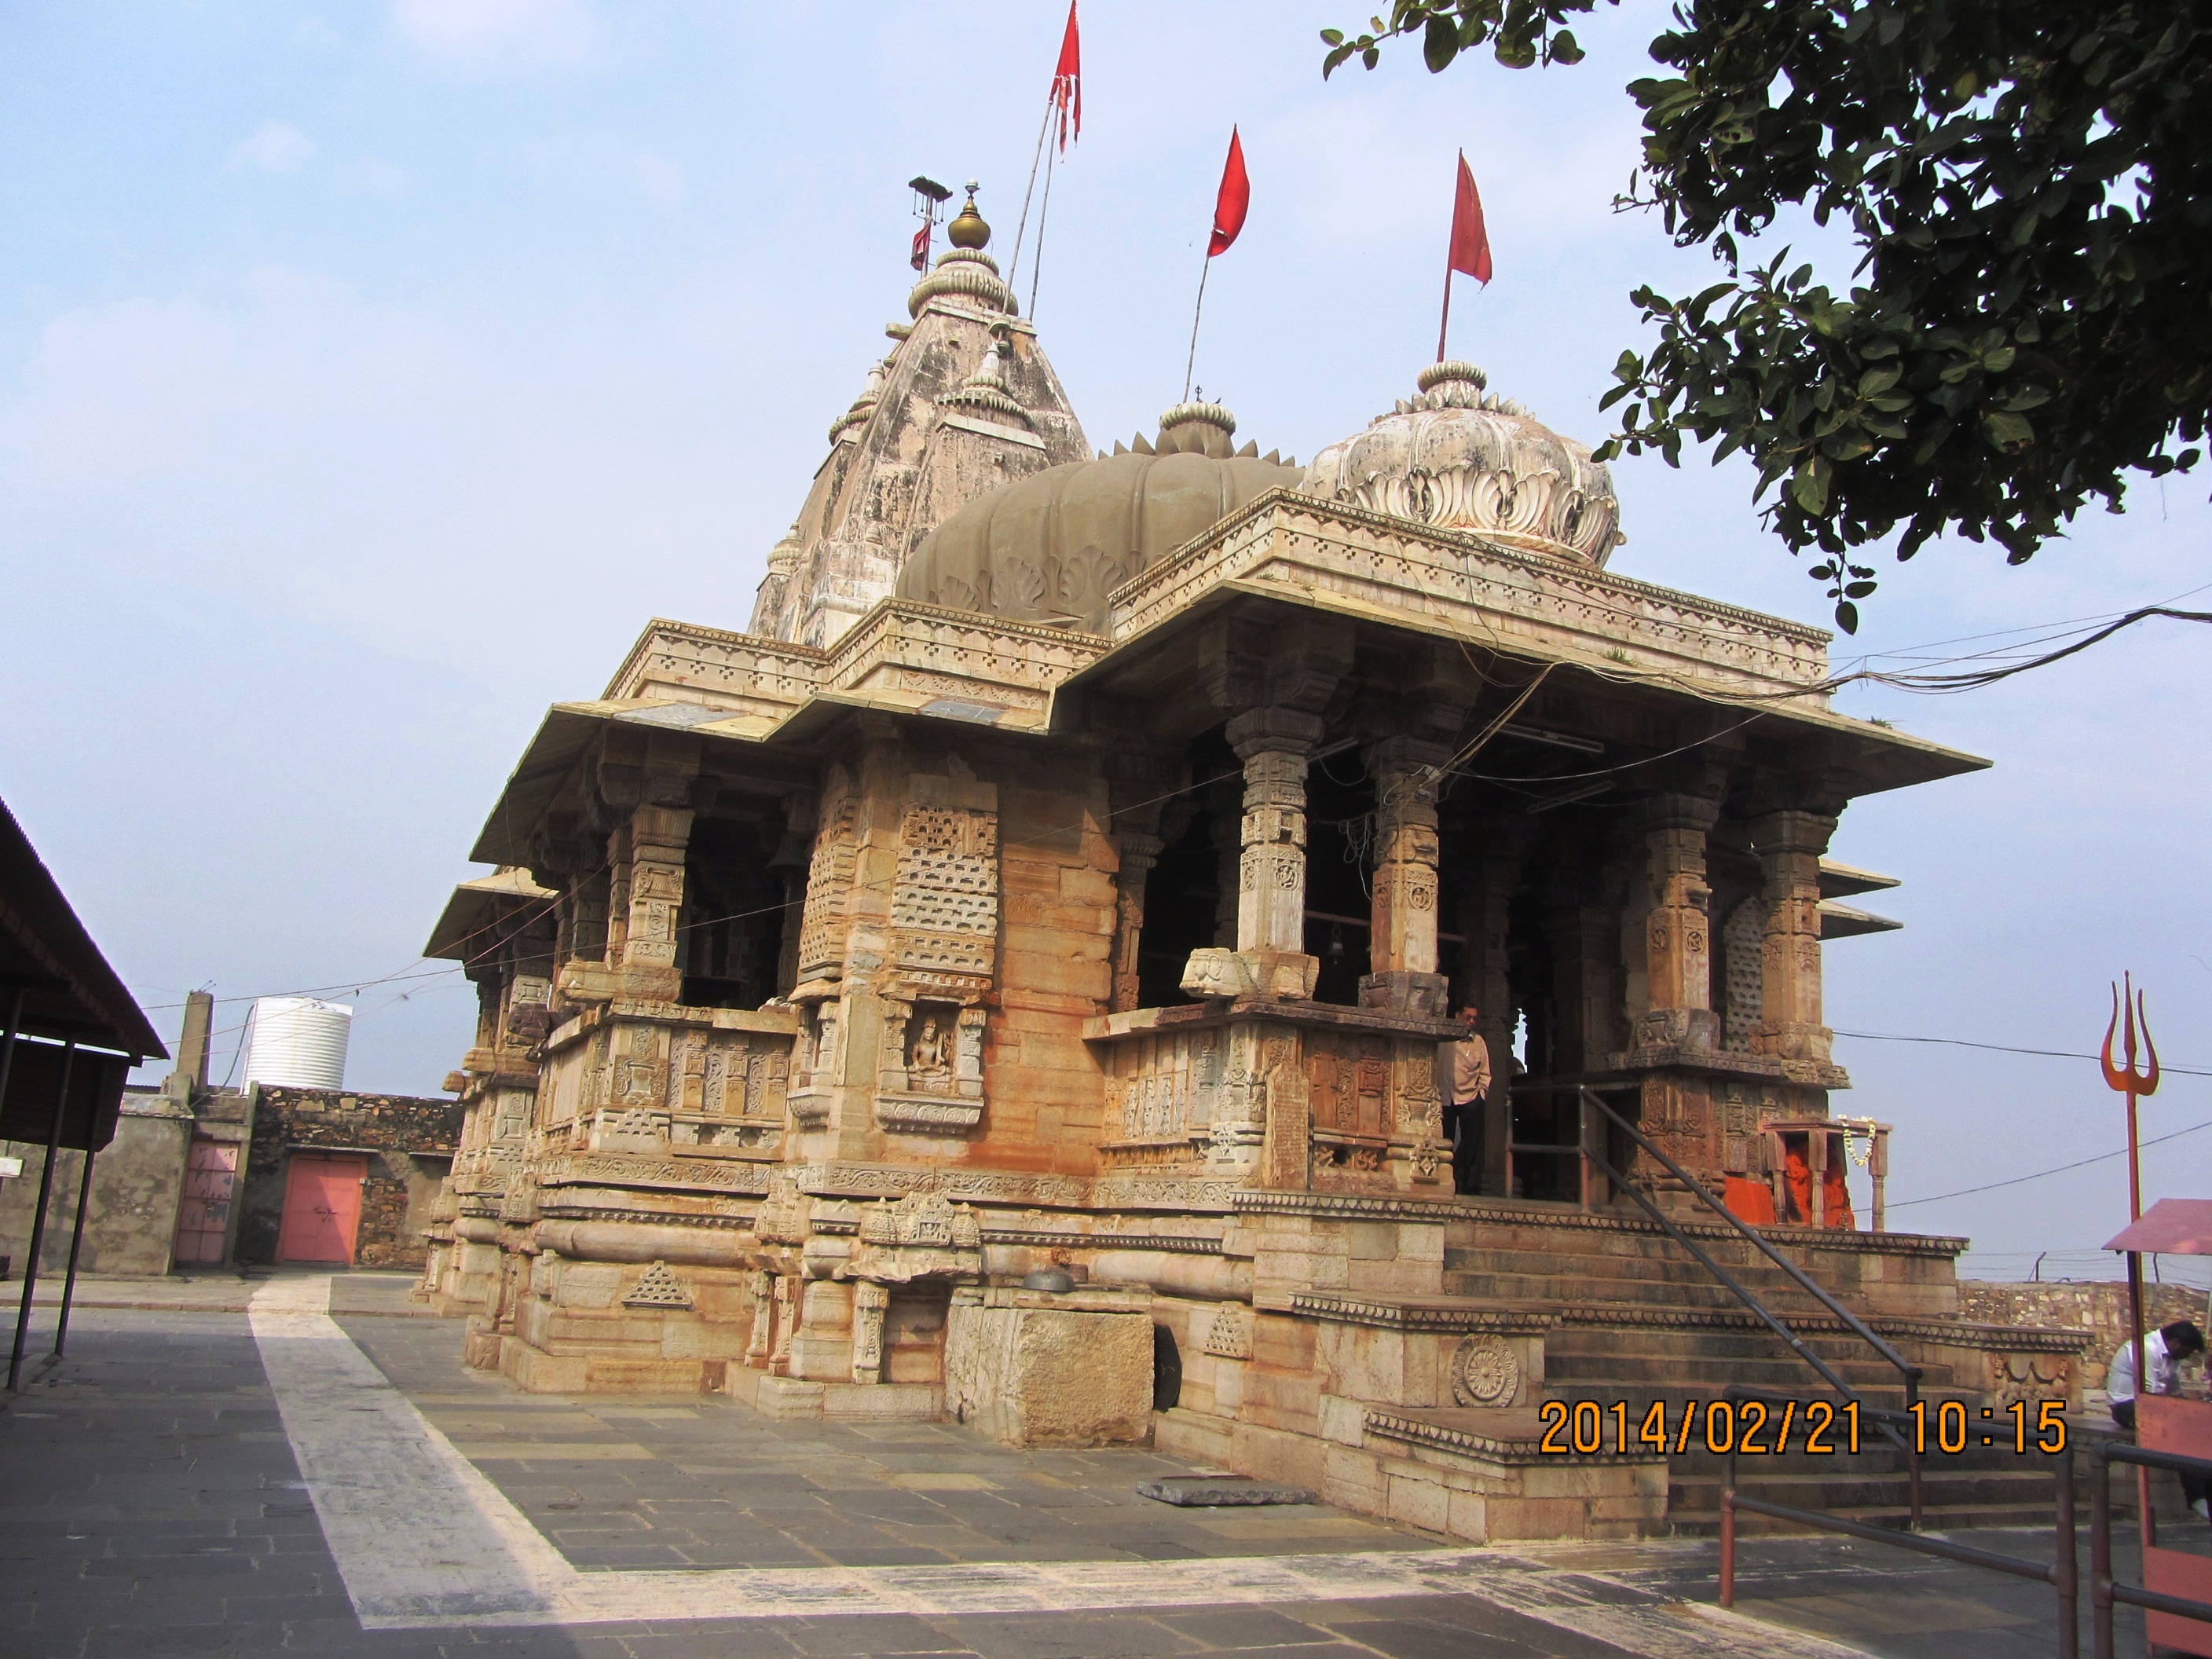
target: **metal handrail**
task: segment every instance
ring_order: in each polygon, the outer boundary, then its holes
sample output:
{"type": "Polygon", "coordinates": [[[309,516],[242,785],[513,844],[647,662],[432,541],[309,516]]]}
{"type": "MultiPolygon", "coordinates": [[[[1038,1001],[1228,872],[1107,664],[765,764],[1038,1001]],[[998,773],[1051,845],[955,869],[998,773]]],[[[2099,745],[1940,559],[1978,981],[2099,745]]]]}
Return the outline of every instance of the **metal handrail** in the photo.
{"type": "MultiPolygon", "coordinates": [[[[1592,1104],[1748,1241],[1790,1276],[1902,1374],[1907,1406],[1917,1401],[1923,1372],[1798,1267],[1779,1253],[1761,1234],[1738,1218],[1710,1190],[1584,1085],[1576,1091],[1584,1110],[1592,1104]]],[[[1656,1223],[1764,1322],[1845,1400],[1860,1404],[1858,1394],[1753,1292],[1692,1239],[1645,1194],[1593,1146],[1586,1130],[1579,1135],[1584,1158],[1597,1166],[1656,1223]]],[[[1910,1462],[1913,1525],[1918,1528],[1921,1510],[1917,1455],[1899,1428],[1877,1414],[1875,1425],[1910,1462]]]]}
{"type": "MultiPolygon", "coordinates": [[[[1579,1091],[1582,1100],[1595,1106],[1678,1179],[1705,1205],[1845,1324],[1901,1374],[1908,1405],[1916,1399],[1923,1369],[1911,1363],[1824,1287],[1773,1246],[1760,1232],[1729,1210],[1722,1200],[1693,1177],[1672,1158],[1585,1085],[1579,1091]]],[[[1615,1176],[1616,1182],[1640,1198],[1640,1190],[1615,1176]]]]}
{"type": "MultiPolygon", "coordinates": [[[[2092,1622],[2094,1659],[2114,1659],[2114,1604],[2123,1603],[2196,1621],[2212,1623],[2212,1603],[2177,1596],[2116,1581],[2112,1574],[2109,1463],[2118,1462],[2142,1467],[2212,1476],[2212,1461],[2112,1441],[2093,1444],[2090,1453],[2092,1622]]],[[[2149,1566],[2147,1551],[2143,1567],[2147,1577],[2149,1566]]]]}
{"type": "MultiPolygon", "coordinates": [[[[2054,1486],[2055,1533],[2053,1561],[2046,1565],[1919,1534],[1916,1492],[1915,1530],[1905,1534],[1836,1516],[1747,1496],[1736,1489],[1735,1454],[1731,1448],[1728,1483],[1722,1494],[1718,1604],[1732,1610],[1735,1601],[1736,1516],[1741,1510],[2052,1585],[2056,1596],[2058,1659],[2075,1659],[2078,1653],[2078,1561],[2075,1526],[2074,1453],[2067,1447],[2055,1454],[2054,1486]]],[[[2131,1600],[2151,1594],[2112,1584],[2108,1569],[2093,1578],[2093,1598],[2103,1620],[2098,1630],[2097,1659],[2111,1659],[2111,1601],[2122,1591],[2131,1600]]],[[[2093,1561],[2109,1563],[2109,1516],[2101,1533],[2092,1533],[2093,1561]]],[[[1866,1408],[1879,1427],[1906,1416],[1875,1407],[1866,1408]]],[[[1729,1398],[1760,1398],[1760,1391],[1733,1387],[1724,1392],[1729,1398]]]]}

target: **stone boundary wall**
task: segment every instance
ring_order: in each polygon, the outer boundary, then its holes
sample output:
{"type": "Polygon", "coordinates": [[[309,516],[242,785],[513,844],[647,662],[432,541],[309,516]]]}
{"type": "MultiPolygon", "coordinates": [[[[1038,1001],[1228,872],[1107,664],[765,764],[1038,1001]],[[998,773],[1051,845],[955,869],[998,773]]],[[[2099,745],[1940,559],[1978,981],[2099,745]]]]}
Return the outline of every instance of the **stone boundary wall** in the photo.
{"type": "Polygon", "coordinates": [[[290,1152],[295,1149],[325,1148],[369,1153],[356,1253],[356,1267],[387,1268],[422,1267],[428,1207],[456,1151],[465,1109],[459,1100],[262,1085],[254,1108],[235,1254],[240,1264],[273,1264],[276,1259],[290,1152]]]}
{"type": "MultiPolygon", "coordinates": [[[[2102,1389],[2109,1359],[2127,1337],[2128,1299],[2126,1282],[2014,1283],[1961,1280],[1958,1285],[1960,1316],[1966,1322],[2010,1326],[2041,1326],[2087,1329],[2096,1334],[2094,1344],[2084,1356],[2084,1387],[2102,1389]]],[[[2144,1304],[2147,1329],[2185,1318],[2209,1330],[2206,1293],[2179,1285],[2146,1284],[2144,1304]]]]}

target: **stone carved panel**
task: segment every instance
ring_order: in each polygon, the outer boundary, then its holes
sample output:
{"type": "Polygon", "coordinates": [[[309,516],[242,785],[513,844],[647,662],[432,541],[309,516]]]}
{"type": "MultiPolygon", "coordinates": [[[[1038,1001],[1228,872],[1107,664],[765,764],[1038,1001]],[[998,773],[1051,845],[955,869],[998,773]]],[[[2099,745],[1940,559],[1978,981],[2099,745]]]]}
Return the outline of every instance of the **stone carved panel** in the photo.
{"type": "Polygon", "coordinates": [[[688,1031],[677,1039],[672,1054],[666,1104],[671,1111],[720,1116],[781,1120],[788,1088],[793,1040],[779,1035],[753,1032],[688,1031]]]}
{"type": "Polygon", "coordinates": [[[1508,1342],[1496,1337],[1472,1336],[1463,1340],[1454,1352],[1449,1367],[1451,1392],[1455,1403],[1464,1407],[1501,1407],[1510,1404],[1521,1387],[1521,1367],[1518,1357],[1508,1342]]]}
{"type": "Polygon", "coordinates": [[[941,1193],[915,1191],[896,1200],[881,1200],[861,1211],[858,1247],[837,1276],[895,1285],[927,1277],[972,1279],[981,1274],[982,1260],[980,1224],[974,1210],[966,1204],[955,1204],[941,1193]]]}
{"type": "Polygon", "coordinates": [[[855,1285],[854,1295],[852,1380],[856,1383],[877,1383],[882,1381],[884,1319],[889,1300],[888,1290],[880,1284],[864,1280],[855,1285]]]}
{"type": "Polygon", "coordinates": [[[1223,1076],[1224,1034],[1216,1029],[1160,1033],[1116,1044],[1104,1055],[1109,1105],[1107,1115],[1109,1163],[1121,1165],[1194,1161],[1201,1157],[1219,1104],[1223,1076]]]}
{"type": "Polygon", "coordinates": [[[860,808],[857,799],[847,793],[824,808],[811,857],[797,969],[799,981],[838,979],[843,972],[848,907],[858,853],[860,808]]]}
{"type": "Polygon", "coordinates": [[[688,1310],[694,1305],[694,1297],[688,1285],[661,1261],[655,1261],[650,1265],[623,1302],[624,1306],[635,1309],[673,1310],[688,1310]]]}
{"type": "Polygon", "coordinates": [[[973,975],[987,984],[994,967],[999,924],[998,817],[996,812],[966,807],[910,803],[902,821],[891,908],[893,959],[898,967],[932,975],[973,975]]]}
{"type": "Polygon", "coordinates": [[[1202,1352],[1221,1358],[1243,1359],[1252,1357],[1252,1315],[1249,1310],[1237,1305],[1224,1305],[1216,1310],[1206,1325],[1201,1342],[1202,1352]]]}

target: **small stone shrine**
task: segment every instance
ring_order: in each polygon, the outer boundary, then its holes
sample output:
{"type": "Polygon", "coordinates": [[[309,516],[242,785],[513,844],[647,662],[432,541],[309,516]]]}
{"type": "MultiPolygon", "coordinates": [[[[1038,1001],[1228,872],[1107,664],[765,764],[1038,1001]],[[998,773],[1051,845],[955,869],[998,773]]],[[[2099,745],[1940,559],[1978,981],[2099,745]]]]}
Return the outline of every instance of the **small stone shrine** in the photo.
{"type": "Polygon", "coordinates": [[[1017,1445],[1138,1443],[1468,1538],[1626,1536],[1666,1521],[1663,1457],[1543,1455],[1531,1407],[1551,1397],[1678,1401],[1734,1378],[1802,1389],[1814,1380],[1583,1156],[1595,1147],[1832,1351],[1842,1328],[1755,1256],[1680,1182],[1577,1111],[1577,1088],[1596,1089],[1711,1191],[1782,1206],[1771,1235],[1949,1389],[1996,1400],[2022,1376],[2078,1395],[2074,1335],[1960,1323],[1950,1239],[1863,1231],[1823,1174],[1812,1226],[1774,1162],[1790,1148],[1832,1172],[1849,1152],[1820,995],[1823,941],[1891,926],[1837,901],[1892,883],[1826,858],[1848,800],[1972,770],[1983,762],[1829,708],[1823,632],[1609,573],[1620,532],[1607,471],[1458,362],[1422,369],[1408,398],[1304,465],[1236,441],[1237,420],[1211,403],[1170,409],[1154,435],[1094,455],[969,203],[848,411],[763,584],[750,631],[656,619],[598,698],[554,706],[495,804],[429,952],[465,962],[482,995],[480,1033],[456,1078],[467,1127],[433,1227],[425,1293],[467,1321],[466,1358],[534,1391],[726,1391],[772,1417],[957,1419],[1017,1445]],[[1495,1067],[1487,1102],[1450,1114],[1438,1054],[1472,1005],[1495,1067]]]}

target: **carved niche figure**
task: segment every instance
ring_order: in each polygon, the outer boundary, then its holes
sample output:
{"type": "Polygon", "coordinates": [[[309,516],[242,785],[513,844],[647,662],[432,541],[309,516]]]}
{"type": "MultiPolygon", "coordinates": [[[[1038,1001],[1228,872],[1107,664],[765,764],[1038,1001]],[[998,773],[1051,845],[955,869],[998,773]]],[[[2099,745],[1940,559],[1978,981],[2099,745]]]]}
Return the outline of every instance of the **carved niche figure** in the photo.
{"type": "Polygon", "coordinates": [[[933,1011],[916,1015],[905,1060],[909,1089],[927,1092],[951,1092],[953,1073],[953,1036],[947,1022],[933,1011]]]}

